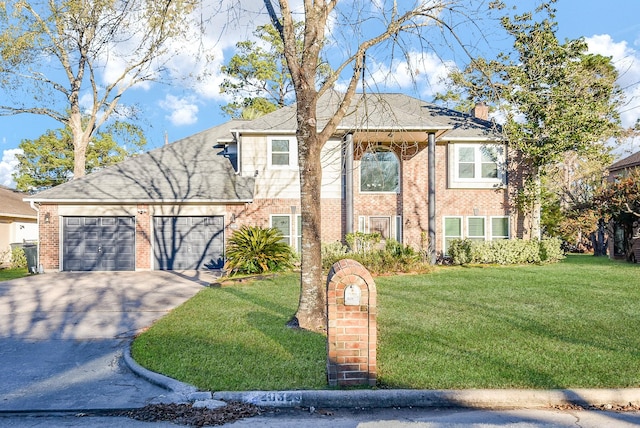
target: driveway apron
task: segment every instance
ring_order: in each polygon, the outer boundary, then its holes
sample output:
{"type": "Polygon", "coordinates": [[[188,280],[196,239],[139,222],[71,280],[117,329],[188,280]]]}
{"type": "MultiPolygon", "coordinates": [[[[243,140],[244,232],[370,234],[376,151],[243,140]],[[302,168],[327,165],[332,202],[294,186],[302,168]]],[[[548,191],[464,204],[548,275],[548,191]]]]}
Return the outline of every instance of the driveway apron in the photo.
{"type": "Polygon", "coordinates": [[[142,407],[153,402],[171,401],[170,392],[138,377],[126,367],[121,356],[135,335],[193,296],[213,279],[205,272],[138,272],[47,273],[0,283],[0,411],[16,411],[89,410],[142,407]]]}

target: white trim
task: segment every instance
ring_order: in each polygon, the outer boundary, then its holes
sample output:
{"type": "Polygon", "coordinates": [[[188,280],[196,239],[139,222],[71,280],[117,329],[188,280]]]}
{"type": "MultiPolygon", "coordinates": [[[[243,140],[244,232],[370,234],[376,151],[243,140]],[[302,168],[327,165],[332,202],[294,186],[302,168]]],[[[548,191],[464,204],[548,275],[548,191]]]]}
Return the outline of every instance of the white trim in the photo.
{"type": "Polygon", "coordinates": [[[397,195],[402,193],[402,165],[401,161],[399,157],[393,150],[389,150],[383,146],[377,146],[363,152],[362,156],[358,162],[359,181],[358,182],[358,192],[361,194],[365,194],[369,195],[374,194],[388,194],[397,195]],[[391,191],[371,191],[362,189],[362,160],[364,156],[369,153],[392,153],[397,163],[398,169],[398,183],[397,190],[391,191]],[[381,148],[385,150],[378,150],[381,148]]]}
{"type": "Polygon", "coordinates": [[[490,216],[489,219],[489,238],[490,240],[499,239],[511,239],[511,220],[510,216],[490,216]],[[493,218],[507,219],[507,231],[508,235],[505,237],[507,238],[503,237],[494,238],[493,229],[493,218]]]}
{"type": "Polygon", "coordinates": [[[366,216],[358,216],[358,228],[357,232],[366,233],[368,233],[368,217],[366,216]]]}
{"type": "Polygon", "coordinates": [[[273,218],[276,217],[284,217],[288,218],[289,226],[289,231],[288,235],[282,237],[287,238],[288,242],[288,243],[291,247],[295,248],[295,247],[292,243],[293,236],[292,233],[293,225],[292,218],[292,214],[288,214],[284,213],[281,214],[275,213],[269,215],[269,223],[271,228],[274,228],[273,222],[273,218]]]}
{"type": "Polygon", "coordinates": [[[451,215],[453,216],[442,216],[442,250],[443,254],[446,254],[446,241],[448,237],[456,239],[464,239],[464,216],[457,216],[451,215]],[[460,219],[460,236],[446,236],[446,219],[460,219]]]}
{"type": "Polygon", "coordinates": [[[506,184],[506,144],[492,144],[477,142],[475,143],[457,143],[448,145],[448,177],[449,179],[448,188],[492,188],[501,187],[506,184]],[[499,157],[497,164],[497,178],[484,178],[480,177],[482,164],[480,149],[486,146],[495,146],[500,147],[502,152],[499,157]],[[459,150],[463,148],[474,148],[474,177],[470,178],[459,178],[459,150]]]}
{"type": "Polygon", "coordinates": [[[482,238],[482,240],[487,241],[487,233],[488,229],[487,224],[487,217],[485,216],[466,216],[465,218],[466,234],[463,236],[466,238],[476,240],[482,238]],[[471,236],[470,233],[469,220],[472,219],[482,219],[483,221],[484,236],[471,236]]]}
{"type": "Polygon", "coordinates": [[[284,136],[272,135],[267,137],[267,165],[268,169],[279,170],[291,170],[296,169],[297,171],[298,163],[297,138],[289,136],[284,136]],[[272,146],[273,141],[287,141],[289,146],[287,154],[288,156],[288,165],[274,164],[272,162],[272,146]]]}

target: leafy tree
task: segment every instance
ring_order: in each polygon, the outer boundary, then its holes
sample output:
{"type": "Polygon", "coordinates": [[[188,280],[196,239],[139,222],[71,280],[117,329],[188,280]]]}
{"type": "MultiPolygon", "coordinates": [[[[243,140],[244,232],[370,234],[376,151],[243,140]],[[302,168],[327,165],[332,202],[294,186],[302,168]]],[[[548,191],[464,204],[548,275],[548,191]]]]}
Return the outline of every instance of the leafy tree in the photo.
{"type": "MultiPolygon", "coordinates": [[[[237,52],[221,70],[226,77],[220,88],[221,92],[233,96],[233,101],[223,106],[222,110],[231,117],[252,119],[260,115],[272,112],[294,101],[294,91],[292,79],[284,55],[284,46],[282,40],[273,25],[267,24],[258,27],[253,33],[259,41],[242,41],[236,44],[237,52]]],[[[327,76],[330,70],[326,62],[319,58],[317,73],[317,79],[321,81],[327,76]]],[[[303,22],[295,22],[293,30],[295,39],[301,50],[303,22]]]]}
{"type": "Polygon", "coordinates": [[[593,201],[603,218],[610,219],[622,226],[625,234],[625,241],[627,244],[626,252],[630,257],[630,247],[634,226],[640,222],[640,168],[632,168],[623,175],[612,180],[606,183],[596,192],[593,201]]]}
{"type": "Polygon", "coordinates": [[[189,15],[198,2],[194,0],[167,0],[157,1],[135,0],[52,0],[47,2],[24,0],[8,0],[0,3],[0,116],[27,113],[51,117],[70,130],[73,144],[74,178],[85,175],[88,145],[98,130],[118,108],[122,96],[130,87],[161,78],[166,64],[172,54],[168,52],[168,43],[184,34],[190,23],[189,15]],[[104,72],[108,62],[111,66],[109,75],[104,72]]]}
{"type": "Polygon", "coordinates": [[[537,7],[536,12],[545,16],[538,22],[532,12],[502,18],[502,26],[515,42],[513,52],[500,53],[495,61],[477,57],[465,70],[453,73],[451,78],[455,88],[474,101],[483,101],[493,104],[505,119],[503,129],[510,144],[522,154],[529,170],[527,191],[521,193],[521,207],[534,215],[530,233],[534,237],[539,235],[539,220],[535,217],[540,205],[540,178],[548,167],[563,161],[566,153],[574,153],[581,159],[601,159],[605,164],[608,154],[607,141],[622,134],[617,108],[622,100],[621,92],[616,83],[617,73],[610,58],[587,53],[587,43],[582,39],[568,40],[562,43],[556,38],[557,26],[553,4],[557,0],[552,0],[537,7]]]}
{"type": "MultiPolygon", "coordinates": [[[[23,153],[16,156],[19,163],[13,176],[16,182],[18,190],[34,192],[46,189],[68,181],[73,178],[74,164],[74,153],[73,136],[70,128],[66,128],[48,131],[38,139],[32,140],[23,140],[19,146],[23,153]]],[[[133,125],[122,122],[117,122],[105,128],[105,132],[99,132],[94,135],[88,145],[87,150],[85,167],[87,173],[114,164],[140,152],[146,144],[146,140],[141,130],[133,125]]]]}
{"type": "Polygon", "coordinates": [[[456,40],[456,19],[470,20],[464,1],[437,0],[426,2],[340,2],[336,0],[304,1],[301,15],[292,6],[290,0],[263,0],[280,39],[296,97],[297,137],[301,195],[302,235],[301,287],[298,309],[291,324],[319,332],[325,328],[325,285],[322,277],[320,192],[322,183],[321,150],[347,113],[365,69],[365,56],[374,54],[378,46],[385,43],[398,47],[399,52],[409,52],[408,41],[417,41],[425,49],[432,43],[434,32],[443,32],[438,35],[452,34],[456,40]],[[344,91],[340,94],[339,107],[326,122],[318,123],[317,110],[319,98],[333,87],[339,80],[344,81],[344,91]],[[331,30],[337,45],[331,45],[341,53],[332,57],[337,64],[323,82],[318,81],[317,68],[323,53],[325,33],[331,30]],[[303,17],[302,37],[297,33],[294,15],[303,17]],[[347,30],[340,35],[342,29],[347,30]]]}

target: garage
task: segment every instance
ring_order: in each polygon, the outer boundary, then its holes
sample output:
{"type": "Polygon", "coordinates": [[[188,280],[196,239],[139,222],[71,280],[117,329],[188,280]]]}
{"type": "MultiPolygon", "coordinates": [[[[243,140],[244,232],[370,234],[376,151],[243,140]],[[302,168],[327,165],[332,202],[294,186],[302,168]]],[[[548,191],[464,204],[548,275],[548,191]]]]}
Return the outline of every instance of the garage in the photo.
{"type": "Polygon", "coordinates": [[[68,271],[130,271],[135,269],[135,219],[131,217],[71,217],[63,217],[63,270],[68,271]]]}
{"type": "Polygon", "coordinates": [[[156,216],[153,221],[154,229],[154,269],[159,270],[188,270],[211,269],[222,269],[224,262],[224,216],[156,216]]]}

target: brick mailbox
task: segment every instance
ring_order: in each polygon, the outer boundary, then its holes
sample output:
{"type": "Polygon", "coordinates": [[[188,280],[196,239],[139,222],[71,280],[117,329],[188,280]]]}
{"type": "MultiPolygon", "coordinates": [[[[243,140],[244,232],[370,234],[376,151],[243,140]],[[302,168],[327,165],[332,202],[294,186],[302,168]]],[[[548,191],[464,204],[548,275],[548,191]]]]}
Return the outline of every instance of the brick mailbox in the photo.
{"type": "Polygon", "coordinates": [[[377,336],[376,307],[376,286],[370,274],[359,262],[344,258],[333,265],[327,279],[327,353],[327,373],[329,386],[337,386],[376,385],[376,358],[377,336]]]}

